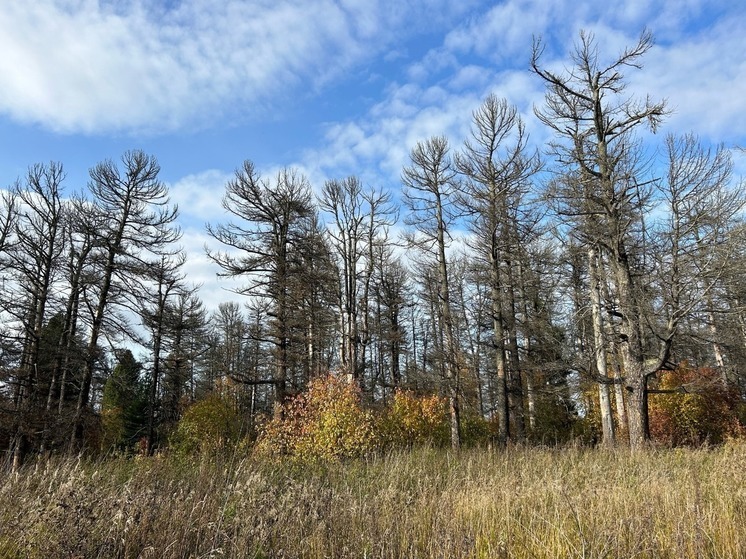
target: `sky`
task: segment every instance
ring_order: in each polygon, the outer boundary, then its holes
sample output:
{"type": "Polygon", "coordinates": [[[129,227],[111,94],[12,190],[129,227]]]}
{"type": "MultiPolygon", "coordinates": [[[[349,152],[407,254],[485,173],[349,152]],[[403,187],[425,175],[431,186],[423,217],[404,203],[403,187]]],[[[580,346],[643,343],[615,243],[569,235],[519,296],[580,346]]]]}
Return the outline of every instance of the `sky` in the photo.
{"type": "MultiPolygon", "coordinates": [[[[668,133],[696,133],[704,143],[746,147],[746,2],[735,0],[507,0],[502,2],[423,0],[0,0],[0,189],[14,183],[32,163],[62,162],[69,192],[85,188],[89,168],[106,159],[118,160],[126,150],[141,149],[157,158],[174,202],[178,203],[189,280],[203,285],[200,294],[208,307],[236,297],[215,281],[216,268],[205,258],[204,244],[217,248],[203,227],[227,218],[219,203],[227,181],[247,158],[267,177],[286,165],[299,169],[319,192],[325,180],[356,175],[368,186],[399,192],[401,171],[414,144],[435,135],[446,135],[456,149],[468,133],[472,112],[490,92],[505,98],[522,113],[533,144],[542,147],[550,137],[532,113],[543,100],[543,83],[528,70],[532,41],[539,36],[547,46],[542,60],[549,67],[562,68],[581,29],[594,33],[601,53],[610,59],[635,43],[644,27],[652,31],[657,45],[644,57],[642,70],[629,73],[629,94],[667,100],[672,112],[656,136],[645,139],[656,149],[668,133]]],[[[746,157],[736,151],[736,174],[746,175],[746,157]]]]}

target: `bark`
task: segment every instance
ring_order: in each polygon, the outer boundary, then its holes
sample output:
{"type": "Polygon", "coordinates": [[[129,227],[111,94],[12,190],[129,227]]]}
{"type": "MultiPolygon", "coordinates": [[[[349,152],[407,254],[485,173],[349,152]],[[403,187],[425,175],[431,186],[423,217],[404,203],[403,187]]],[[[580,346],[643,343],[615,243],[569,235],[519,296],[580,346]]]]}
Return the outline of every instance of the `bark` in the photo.
{"type": "Polygon", "coordinates": [[[496,413],[498,421],[498,430],[497,437],[499,445],[506,445],[510,437],[510,421],[508,397],[508,382],[505,353],[505,338],[503,326],[503,316],[499,262],[496,266],[493,262],[491,269],[491,292],[493,335],[493,339],[495,355],[496,379],[496,413]]]}
{"type": "Polygon", "coordinates": [[[506,263],[506,277],[507,283],[505,291],[507,308],[505,315],[505,329],[508,342],[509,357],[508,392],[509,390],[508,400],[514,427],[514,439],[519,442],[525,440],[525,418],[523,396],[523,383],[518,343],[518,337],[516,316],[515,279],[512,272],[513,264],[509,259],[506,263]]]}
{"type": "Polygon", "coordinates": [[[611,349],[614,360],[613,371],[614,369],[614,386],[615,406],[619,425],[626,429],[628,425],[628,420],[626,410],[627,408],[624,397],[623,377],[621,368],[618,362],[618,351],[615,343],[612,341],[611,349]]]}
{"type": "Polygon", "coordinates": [[[588,249],[590,301],[592,310],[595,366],[598,377],[599,403],[601,417],[603,440],[604,444],[611,446],[615,444],[615,436],[608,378],[607,353],[607,345],[605,339],[605,327],[602,309],[600,265],[596,248],[592,247],[588,249]]]}

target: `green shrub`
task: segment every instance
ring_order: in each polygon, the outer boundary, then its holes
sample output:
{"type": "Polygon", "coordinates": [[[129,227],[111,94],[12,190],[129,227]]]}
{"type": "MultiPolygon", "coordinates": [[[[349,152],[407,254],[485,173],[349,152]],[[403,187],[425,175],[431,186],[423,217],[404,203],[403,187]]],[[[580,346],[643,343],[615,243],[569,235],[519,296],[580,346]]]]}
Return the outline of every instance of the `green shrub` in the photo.
{"type": "Polygon", "coordinates": [[[481,446],[489,444],[491,440],[494,440],[497,434],[497,425],[495,421],[488,420],[473,411],[467,410],[461,414],[461,424],[462,444],[465,446],[481,446]]]}
{"type": "Polygon", "coordinates": [[[172,447],[180,452],[189,453],[211,453],[232,448],[239,440],[241,433],[241,418],[233,406],[219,394],[213,393],[193,404],[188,408],[179,422],[172,439],[172,447]]]}

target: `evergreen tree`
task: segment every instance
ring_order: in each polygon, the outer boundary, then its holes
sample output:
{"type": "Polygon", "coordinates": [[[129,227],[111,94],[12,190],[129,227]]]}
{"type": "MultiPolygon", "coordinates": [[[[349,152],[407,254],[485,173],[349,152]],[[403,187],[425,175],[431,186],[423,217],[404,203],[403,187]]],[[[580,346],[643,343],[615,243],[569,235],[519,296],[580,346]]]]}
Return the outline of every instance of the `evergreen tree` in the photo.
{"type": "Polygon", "coordinates": [[[104,387],[102,406],[103,435],[102,442],[103,449],[118,448],[132,448],[138,440],[146,434],[148,401],[146,386],[141,377],[142,365],[134,357],[130,350],[121,350],[118,356],[118,362],[104,387]]]}

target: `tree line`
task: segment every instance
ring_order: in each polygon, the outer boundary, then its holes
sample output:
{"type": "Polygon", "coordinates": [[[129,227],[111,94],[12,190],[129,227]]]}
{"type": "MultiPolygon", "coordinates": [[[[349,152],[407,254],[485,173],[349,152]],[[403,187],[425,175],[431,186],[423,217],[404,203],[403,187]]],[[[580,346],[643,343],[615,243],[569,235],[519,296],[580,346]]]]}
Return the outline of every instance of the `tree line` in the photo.
{"type": "Polygon", "coordinates": [[[154,157],[136,150],[92,167],[86,192],[66,193],[62,163],[34,164],[25,177],[1,194],[0,259],[2,327],[0,353],[0,443],[17,465],[28,452],[69,451],[93,446],[142,444],[147,453],[162,445],[188,405],[217,391],[228,392],[250,432],[259,416],[282,414],[282,402],[331,369],[358,385],[370,406],[388,401],[400,388],[443,395],[449,402],[451,446],[460,447],[464,416],[492,421],[498,444],[530,439],[580,417],[598,417],[598,439],[611,445],[622,439],[639,449],[650,439],[649,396],[659,392],[706,390],[713,382],[743,399],[746,316],[741,278],[744,270],[743,184],[733,176],[730,150],[703,145],[694,134],[668,135],[652,155],[640,132],[657,130],[669,112],[665,102],[628,95],[626,73],[639,69],[654,40],[646,30],[635,44],[612,59],[603,58],[593,36],[582,32],[572,51],[570,66],[560,72],[542,62],[543,43],[535,41],[529,68],[546,89],[544,101],[534,115],[554,136],[544,149],[533,148],[518,109],[492,94],[474,111],[469,139],[455,148],[444,135],[417,142],[401,175],[401,194],[366,186],[355,176],[327,181],[316,195],[305,176],[290,167],[266,178],[247,160],[227,183],[223,204],[227,219],[206,226],[213,243],[206,253],[222,276],[242,279],[241,299],[208,313],[185,273],[177,217],[154,157]],[[658,377],[685,364],[715,373],[692,378],[686,387],[661,388],[658,377]],[[138,345],[147,355],[139,362],[130,350],[138,345]]]}

